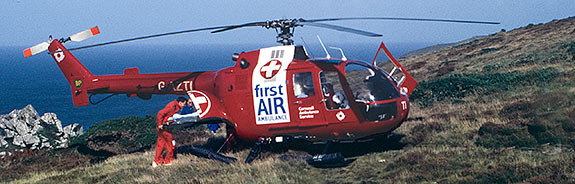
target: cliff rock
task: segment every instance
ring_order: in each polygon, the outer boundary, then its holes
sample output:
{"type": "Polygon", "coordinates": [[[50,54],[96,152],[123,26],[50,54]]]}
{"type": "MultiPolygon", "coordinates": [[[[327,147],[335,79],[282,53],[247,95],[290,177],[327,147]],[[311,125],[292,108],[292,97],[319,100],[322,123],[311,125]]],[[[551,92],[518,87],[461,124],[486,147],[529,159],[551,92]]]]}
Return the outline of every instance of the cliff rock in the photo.
{"type": "Polygon", "coordinates": [[[67,148],[70,137],[75,137],[81,135],[83,131],[83,127],[79,123],[74,123],[64,127],[62,127],[62,123],[54,113],[46,113],[40,117],[32,105],[28,105],[19,111],[18,109],[14,110],[8,114],[0,115],[0,152],[4,153],[0,155],[1,158],[11,154],[12,151],[27,149],[37,150],[42,149],[67,148]]]}

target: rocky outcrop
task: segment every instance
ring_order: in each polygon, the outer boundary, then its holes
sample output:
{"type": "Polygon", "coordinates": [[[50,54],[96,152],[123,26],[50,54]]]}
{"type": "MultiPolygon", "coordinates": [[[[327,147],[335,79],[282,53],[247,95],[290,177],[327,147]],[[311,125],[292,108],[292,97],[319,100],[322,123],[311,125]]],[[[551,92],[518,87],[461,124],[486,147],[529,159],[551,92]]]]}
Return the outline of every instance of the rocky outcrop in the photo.
{"type": "Polygon", "coordinates": [[[3,157],[11,155],[13,151],[21,151],[25,149],[39,150],[40,149],[66,148],[68,146],[69,138],[81,135],[83,130],[82,126],[76,123],[63,127],[61,122],[54,113],[46,113],[40,117],[39,115],[32,105],[28,105],[21,110],[14,110],[8,114],[0,115],[0,157],[3,157]]]}

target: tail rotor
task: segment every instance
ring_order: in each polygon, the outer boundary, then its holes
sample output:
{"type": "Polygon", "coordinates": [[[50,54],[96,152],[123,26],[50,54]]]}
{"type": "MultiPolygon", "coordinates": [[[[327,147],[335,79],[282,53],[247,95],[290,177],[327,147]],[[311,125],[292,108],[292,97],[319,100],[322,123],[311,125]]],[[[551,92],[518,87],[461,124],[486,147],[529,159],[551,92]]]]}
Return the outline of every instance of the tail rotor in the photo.
{"type": "Polygon", "coordinates": [[[23,51],[25,57],[29,57],[31,56],[47,50],[50,44],[48,43],[50,42],[43,42],[41,43],[36,45],[32,47],[28,48],[23,51]]]}
{"type": "MultiPolygon", "coordinates": [[[[62,43],[69,41],[80,42],[84,40],[94,36],[100,33],[98,26],[91,28],[75,34],[67,38],[58,40],[62,43]]],[[[52,42],[52,38],[51,35],[49,40],[45,42],[43,42],[32,47],[28,48],[23,51],[24,55],[26,58],[37,54],[47,50],[50,45],[51,40],[52,42]]]]}

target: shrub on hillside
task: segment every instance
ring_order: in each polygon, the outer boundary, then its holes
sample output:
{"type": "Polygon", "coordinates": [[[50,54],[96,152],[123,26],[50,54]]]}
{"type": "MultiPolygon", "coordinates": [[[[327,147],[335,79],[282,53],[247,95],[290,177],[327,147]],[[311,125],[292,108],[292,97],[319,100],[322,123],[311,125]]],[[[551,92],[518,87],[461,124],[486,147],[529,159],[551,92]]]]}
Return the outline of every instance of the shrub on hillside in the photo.
{"type": "Polygon", "coordinates": [[[560,74],[554,69],[543,69],[522,73],[524,72],[516,72],[500,73],[477,75],[479,74],[459,75],[451,75],[447,77],[435,80],[421,82],[411,95],[410,98],[419,103],[425,107],[430,106],[438,102],[447,101],[456,101],[468,95],[476,93],[487,94],[491,94],[505,91],[523,86],[544,86],[560,74]]]}
{"type": "Polygon", "coordinates": [[[482,146],[490,148],[513,147],[535,147],[537,144],[537,142],[533,136],[531,136],[526,127],[516,124],[496,124],[489,122],[483,125],[478,131],[479,138],[477,139],[476,144],[482,146]]]}
{"type": "Polygon", "coordinates": [[[506,124],[500,124],[486,123],[478,131],[479,137],[475,144],[490,148],[509,147],[513,146],[520,147],[535,147],[542,144],[548,144],[557,145],[565,147],[575,148],[575,121],[571,116],[574,112],[573,104],[574,102],[570,99],[574,99],[573,94],[565,92],[560,92],[556,93],[551,93],[540,95],[535,99],[531,101],[520,101],[504,106],[500,113],[501,117],[509,119],[510,123],[506,124]]]}
{"type": "Polygon", "coordinates": [[[519,182],[534,183],[571,183],[572,179],[566,171],[572,171],[574,168],[572,158],[565,158],[560,160],[544,161],[537,166],[533,166],[525,162],[513,163],[500,163],[494,166],[490,166],[486,169],[469,169],[462,173],[463,177],[461,178],[469,178],[464,183],[515,183],[519,182]]]}
{"type": "Polygon", "coordinates": [[[404,143],[414,146],[426,141],[430,136],[432,136],[437,133],[446,129],[441,123],[437,122],[428,122],[430,123],[418,124],[416,125],[411,129],[409,134],[401,140],[404,143]]]}
{"type": "Polygon", "coordinates": [[[532,167],[526,163],[516,163],[518,164],[510,163],[504,163],[491,168],[486,170],[478,171],[472,174],[476,179],[472,182],[481,183],[514,183],[521,182],[532,177],[537,175],[532,167]]]}
{"type": "Polygon", "coordinates": [[[141,117],[129,116],[116,119],[102,121],[88,128],[82,135],[71,142],[71,146],[83,146],[95,151],[101,151],[110,152],[114,154],[133,153],[131,152],[143,151],[150,148],[154,145],[157,138],[155,116],[149,116],[141,117]]]}
{"type": "Polygon", "coordinates": [[[565,43],[562,43],[561,48],[562,49],[563,49],[566,54],[567,55],[571,57],[571,59],[572,62],[575,57],[575,42],[569,42],[565,43]]]}

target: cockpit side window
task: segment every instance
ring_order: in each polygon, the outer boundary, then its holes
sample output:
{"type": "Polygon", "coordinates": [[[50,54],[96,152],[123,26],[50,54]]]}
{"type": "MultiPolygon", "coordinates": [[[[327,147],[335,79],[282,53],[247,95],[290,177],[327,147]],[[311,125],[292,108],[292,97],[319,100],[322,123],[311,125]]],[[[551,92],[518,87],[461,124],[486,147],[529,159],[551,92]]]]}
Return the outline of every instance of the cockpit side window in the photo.
{"type": "Polygon", "coordinates": [[[340,81],[337,71],[321,71],[320,74],[320,80],[322,89],[322,93],[324,97],[323,103],[324,102],[327,109],[331,110],[338,109],[345,109],[349,108],[349,104],[348,99],[345,94],[340,81]]]}
{"type": "Polygon", "coordinates": [[[351,63],[346,66],[345,70],[346,74],[346,78],[354,95],[356,102],[364,102],[362,103],[370,102],[393,99],[399,97],[399,94],[393,83],[382,73],[379,71],[375,71],[370,68],[355,63],[351,63]]]}
{"type": "Polygon", "coordinates": [[[297,73],[293,75],[294,91],[295,96],[298,98],[306,98],[311,96],[315,96],[313,80],[312,73],[310,72],[304,72],[300,73],[297,73]]]}

